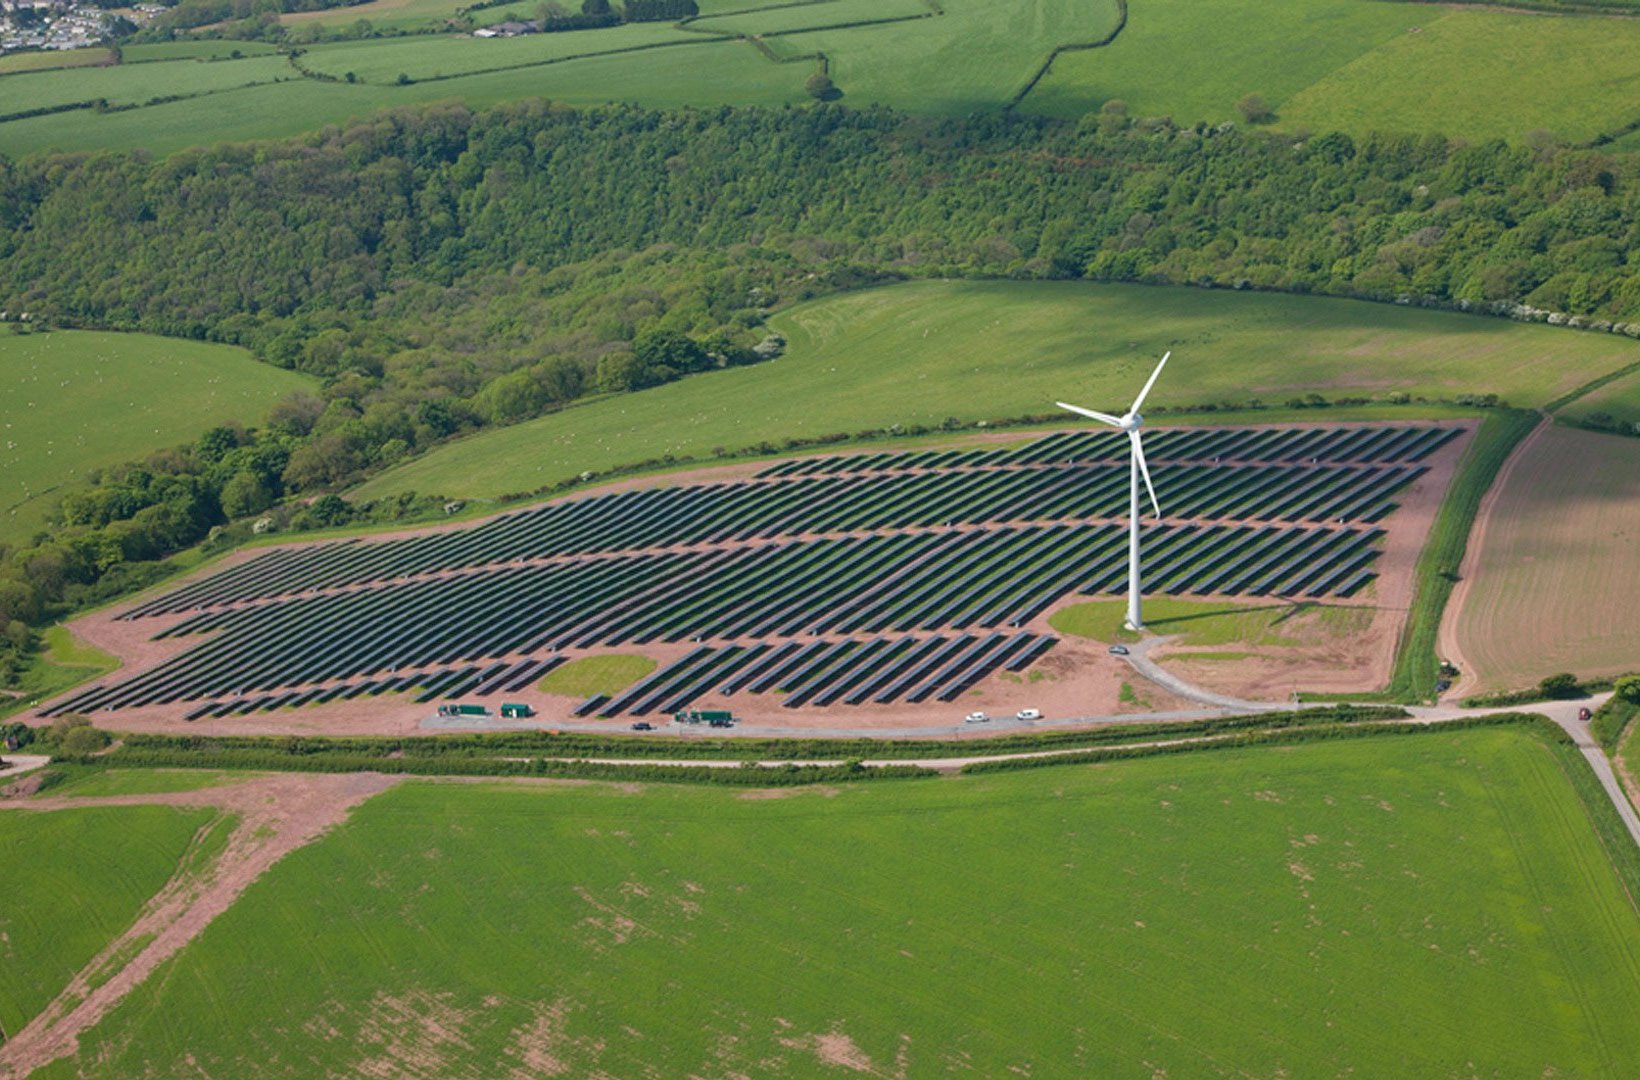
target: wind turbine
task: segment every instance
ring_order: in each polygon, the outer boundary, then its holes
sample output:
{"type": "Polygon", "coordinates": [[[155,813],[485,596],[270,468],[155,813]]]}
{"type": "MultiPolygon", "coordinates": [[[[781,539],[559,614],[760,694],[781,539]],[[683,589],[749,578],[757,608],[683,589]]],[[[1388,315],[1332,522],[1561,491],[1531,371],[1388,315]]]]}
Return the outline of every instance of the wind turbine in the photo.
{"type": "Polygon", "coordinates": [[[1130,500],[1128,606],[1125,624],[1128,629],[1137,631],[1143,628],[1141,613],[1140,507],[1139,486],[1141,474],[1157,518],[1161,516],[1159,506],[1143,452],[1140,431],[1144,420],[1139,411],[1171,354],[1169,350],[1163,357],[1127,412],[1119,417],[1061,402],[1056,403],[1059,407],[1125,431],[1130,441],[1130,500]]]}

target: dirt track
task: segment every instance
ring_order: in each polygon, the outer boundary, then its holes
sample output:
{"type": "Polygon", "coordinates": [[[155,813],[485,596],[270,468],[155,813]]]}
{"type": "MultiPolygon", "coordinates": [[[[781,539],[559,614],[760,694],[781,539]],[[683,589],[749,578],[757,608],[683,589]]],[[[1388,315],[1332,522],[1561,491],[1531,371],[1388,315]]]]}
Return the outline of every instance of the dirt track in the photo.
{"type": "Polygon", "coordinates": [[[79,1035],[99,1021],[116,1003],[201,932],[271,866],[288,853],[315,840],[344,819],[355,805],[396,783],[398,778],[369,774],[275,774],[192,792],[86,798],[69,796],[0,802],[0,811],[23,813],[91,806],[161,805],[214,808],[235,815],[239,821],[220,856],[210,866],[183,868],[147,903],[133,924],[84,967],[42,1013],[0,1046],[0,1078],[21,1077],[49,1062],[76,1052],[79,1035]],[[93,989],[93,981],[111,966],[115,973],[93,989]],[[132,949],[138,950],[122,964],[121,956],[132,949]]]}

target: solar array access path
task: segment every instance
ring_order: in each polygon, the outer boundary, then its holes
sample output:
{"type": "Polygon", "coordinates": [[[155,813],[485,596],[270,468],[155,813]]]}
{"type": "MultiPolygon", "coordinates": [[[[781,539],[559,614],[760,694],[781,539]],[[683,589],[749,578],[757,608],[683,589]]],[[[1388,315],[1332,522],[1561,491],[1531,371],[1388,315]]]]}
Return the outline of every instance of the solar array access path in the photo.
{"type": "MultiPolygon", "coordinates": [[[[277,549],[144,602],[121,615],[176,643],[175,656],[132,677],[91,687],[51,706],[48,712],[167,707],[191,718],[228,716],[408,692],[417,702],[520,692],[566,657],[660,647],[683,656],[617,697],[582,702],[575,715],[607,717],[671,712],[703,697],[774,694],[789,708],[951,701],[996,670],[1021,670],[1053,647],[1052,639],[1025,626],[1068,596],[1114,594],[1126,588],[1127,441],[1117,433],[1079,431],[999,448],[816,456],[781,461],[748,478],[571,497],[469,525],[394,539],[329,541],[277,549]]],[[[1147,434],[1147,457],[1167,516],[1144,527],[1146,593],[1229,597],[1348,598],[1368,586],[1395,495],[1425,472],[1423,461],[1462,430],[1449,425],[1159,429],[1147,434]]]]}

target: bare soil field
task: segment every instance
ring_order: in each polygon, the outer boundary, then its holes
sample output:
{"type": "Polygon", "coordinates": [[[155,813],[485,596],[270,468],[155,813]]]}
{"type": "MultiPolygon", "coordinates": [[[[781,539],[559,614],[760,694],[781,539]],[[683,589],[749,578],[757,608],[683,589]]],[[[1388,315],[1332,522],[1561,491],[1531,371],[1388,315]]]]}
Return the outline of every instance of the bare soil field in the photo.
{"type": "Polygon", "coordinates": [[[1482,515],[1442,630],[1441,644],[1465,673],[1455,692],[1506,690],[1529,686],[1545,675],[1566,671],[1585,677],[1620,674],[1640,666],[1640,621],[1635,614],[1635,596],[1640,594],[1640,441],[1561,427],[1550,427],[1522,447],[1502,478],[1495,498],[1482,515]]]}

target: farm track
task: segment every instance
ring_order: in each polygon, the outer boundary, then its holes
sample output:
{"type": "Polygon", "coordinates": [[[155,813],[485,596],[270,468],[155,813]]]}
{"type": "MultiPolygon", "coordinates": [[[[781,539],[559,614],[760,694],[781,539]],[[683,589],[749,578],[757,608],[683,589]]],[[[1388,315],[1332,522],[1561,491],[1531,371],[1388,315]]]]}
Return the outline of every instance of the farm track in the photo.
{"type": "MultiPolygon", "coordinates": [[[[370,773],[347,774],[276,774],[191,792],[85,798],[63,797],[0,801],[0,809],[16,812],[40,812],[81,807],[156,805],[212,808],[237,817],[238,823],[217,860],[205,867],[183,866],[145,907],[136,920],[85,966],[44,1010],[0,1047],[0,1078],[18,1078],[77,1049],[79,1035],[94,1025],[159,966],[194,939],[268,869],[290,852],[314,841],[343,820],[357,804],[397,783],[399,778],[370,773]],[[112,967],[113,973],[99,984],[96,980],[112,967]]],[[[203,827],[200,837],[215,824],[203,827]]]]}

